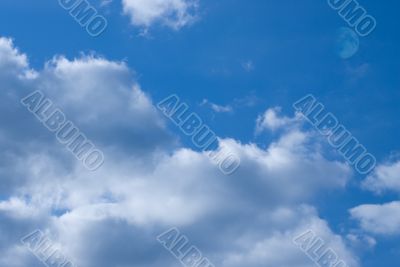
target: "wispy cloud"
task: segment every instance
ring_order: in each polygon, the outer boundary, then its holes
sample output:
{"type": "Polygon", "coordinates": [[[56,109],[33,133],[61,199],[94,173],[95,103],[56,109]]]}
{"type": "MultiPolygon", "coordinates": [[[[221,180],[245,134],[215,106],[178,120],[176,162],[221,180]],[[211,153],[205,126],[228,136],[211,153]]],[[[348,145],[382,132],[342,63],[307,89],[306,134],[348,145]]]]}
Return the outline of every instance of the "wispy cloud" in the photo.
{"type": "Polygon", "coordinates": [[[255,68],[253,61],[249,60],[242,63],[243,70],[244,69],[246,72],[250,72],[254,70],[255,68]]]}
{"type": "Polygon", "coordinates": [[[214,112],[221,113],[229,113],[233,112],[233,110],[232,106],[228,105],[225,106],[216,104],[211,102],[207,99],[203,99],[203,100],[200,104],[200,106],[207,106],[211,108],[214,112]]]}

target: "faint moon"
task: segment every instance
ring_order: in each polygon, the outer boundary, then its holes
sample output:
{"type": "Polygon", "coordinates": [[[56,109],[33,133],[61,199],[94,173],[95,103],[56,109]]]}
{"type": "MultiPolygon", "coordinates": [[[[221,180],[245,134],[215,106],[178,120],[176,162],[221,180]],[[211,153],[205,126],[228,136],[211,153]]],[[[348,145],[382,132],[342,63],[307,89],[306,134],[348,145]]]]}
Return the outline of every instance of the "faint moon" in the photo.
{"type": "Polygon", "coordinates": [[[336,52],[341,58],[346,59],[347,59],[351,57],[355,54],[356,54],[359,48],[360,41],[358,35],[351,29],[346,27],[342,27],[337,30],[336,37],[336,52]]]}

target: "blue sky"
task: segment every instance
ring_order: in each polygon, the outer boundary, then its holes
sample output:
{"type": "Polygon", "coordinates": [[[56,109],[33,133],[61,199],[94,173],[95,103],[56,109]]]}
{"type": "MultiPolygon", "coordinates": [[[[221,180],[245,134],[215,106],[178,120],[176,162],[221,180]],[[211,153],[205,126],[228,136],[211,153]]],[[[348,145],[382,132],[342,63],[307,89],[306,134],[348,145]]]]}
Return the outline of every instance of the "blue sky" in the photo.
{"type": "MultiPolygon", "coordinates": [[[[0,266],[42,266],[40,262],[19,246],[18,239],[36,229],[41,229],[50,235],[79,266],[152,266],[177,266],[181,264],[158,245],[155,237],[170,227],[178,227],[216,266],[281,266],[294,267],[313,266],[313,262],[289,241],[298,233],[313,227],[350,266],[395,266],[400,254],[400,176],[399,110],[400,62],[397,11],[400,4],[393,0],[383,3],[367,0],[358,1],[377,22],[377,28],[366,37],[359,37],[359,46],[350,58],[343,58],[338,51],[339,32],[349,25],[324,1],[172,0],[137,0],[89,1],[108,22],[105,32],[93,38],[54,0],[33,1],[19,0],[3,0],[0,4],[0,79],[3,83],[0,137],[0,175],[3,185],[0,189],[0,229],[5,238],[0,238],[0,266]],[[95,143],[102,147],[106,160],[101,169],[90,174],[20,103],[19,99],[39,88],[95,143]],[[307,94],[312,94],[377,158],[377,167],[369,175],[361,175],[305,121],[296,117],[292,104],[307,94]],[[221,138],[221,142],[235,152],[241,159],[240,170],[226,178],[190,140],[155,107],[156,103],[175,93],[221,138]],[[267,114],[272,114],[279,125],[275,130],[267,114]],[[160,6],[165,12],[151,13],[160,6]]],[[[351,50],[343,40],[339,45],[351,50]]]]}

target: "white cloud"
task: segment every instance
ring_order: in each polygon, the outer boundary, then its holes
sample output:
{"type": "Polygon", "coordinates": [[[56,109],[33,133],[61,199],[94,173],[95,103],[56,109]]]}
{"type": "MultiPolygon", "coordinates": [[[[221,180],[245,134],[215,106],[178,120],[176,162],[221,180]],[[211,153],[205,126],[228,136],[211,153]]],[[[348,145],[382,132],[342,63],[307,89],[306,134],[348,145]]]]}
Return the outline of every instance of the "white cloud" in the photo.
{"type": "Polygon", "coordinates": [[[0,202],[0,227],[8,233],[0,239],[1,266],[35,266],[34,258],[27,258],[15,240],[38,228],[50,233],[62,245],[64,252],[79,266],[126,266],[133,265],[154,267],[177,266],[177,262],[171,257],[166,258],[155,237],[170,226],[177,226],[218,266],[245,266],[253,267],[275,265],[297,267],[306,266],[308,259],[292,246],[290,237],[304,228],[313,227],[332,242],[332,246],[350,262],[357,262],[355,255],[345,250],[345,241],[330,230],[327,223],[320,219],[312,204],[316,197],[328,191],[344,189],[352,174],[350,167],[341,162],[326,159],[320,149],[319,141],[310,133],[301,131],[293,122],[294,118],[285,118],[286,122],[271,124],[288,128],[265,150],[253,144],[244,144],[232,139],[222,139],[222,144],[241,157],[241,166],[231,177],[223,176],[205,154],[178,145],[166,129],[164,120],[157,112],[150,98],[131,77],[131,72],[124,63],[93,57],[83,57],[73,60],[55,56],[34,78],[27,79],[20,75],[30,67],[19,54],[7,39],[2,41],[8,49],[0,55],[0,63],[4,55],[10,64],[0,66],[0,70],[15,69],[1,76],[1,82],[14,85],[0,90],[1,101],[0,112],[10,115],[1,117],[0,144],[0,157],[5,160],[0,163],[1,194],[6,198],[0,202]],[[22,97],[39,88],[57,104],[106,155],[105,165],[95,172],[87,172],[54,138],[19,102],[22,97]],[[285,251],[275,256],[276,246],[285,251]]]}
{"type": "Polygon", "coordinates": [[[295,125],[295,123],[299,121],[299,117],[297,116],[293,118],[291,118],[284,116],[280,116],[281,108],[279,107],[274,107],[276,108],[271,108],[266,110],[264,114],[260,115],[257,119],[256,124],[256,134],[258,134],[266,130],[270,130],[274,131],[282,128],[286,128],[286,127],[295,125]]]}
{"type": "Polygon", "coordinates": [[[2,60],[0,63],[0,68],[1,70],[0,77],[7,77],[12,78],[10,77],[23,78],[32,78],[36,75],[34,71],[29,68],[27,56],[25,54],[21,53],[14,47],[12,39],[6,38],[0,38],[0,57],[2,60]]]}
{"type": "Polygon", "coordinates": [[[373,237],[363,234],[350,233],[345,237],[350,241],[352,246],[356,247],[359,249],[373,249],[377,243],[377,242],[373,237]]]}
{"type": "Polygon", "coordinates": [[[154,24],[160,23],[175,29],[179,29],[193,22],[196,18],[197,0],[122,0],[124,13],[130,16],[131,22],[134,25],[146,28],[148,28],[154,24]]]}
{"type": "Polygon", "coordinates": [[[379,194],[388,191],[392,191],[400,193],[400,161],[392,163],[387,163],[379,165],[375,168],[374,172],[369,176],[367,178],[363,184],[363,187],[374,192],[379,194]]]}
{"type": "Polygon", "coordinates": [[[350,210],[351,216],[360,222],[360,225],[363,230],[374,234],[391,235],[395,235],[400,234],[400,200],[380,205],[361,205],[350,210]]]}
{"type": "MultiPolygon", "coordinates": [[[[350,210],[352,218],[359,221],[361,229],[367,232],[380,235],[400,235],[400,201],[393,201],[393,202],[382,204],[367,204],[358,206],[350,210]]],[[[363,181],[362,186],[363,188],[380,195],[389,192],[400,193],[400,161],[395,161],[393,162],[388,162],[378,165],[370,175],[363,181]]]]}
{"type": "MultiPolygon", "coordinates": [[[[21,53],[14,47],[13,42],[11,39],[5,38],[1,38],[0,41],[0,56],[2,59],[0,67],[4,70],[7,70],[24,69],[28,68],[27,56],[26,55],[21,53]]],[[[16,73],[11,73],[14,74],[16,73]]]]}
{"type": "Polygon", "coordinates": [[[204,106],[206,105],[210,107],[214,112],[221,113],[229,113],[233,112],[233,110],[232,106],[228,105],[224,106],[216,104],[211,102],[207,99],[203,99],[203,100],[200,104],[200,106],[204,106]]]}
{"type": "Polygon", "coordinates": [[[354,258],[343,240],[340,236],[333,233],[325,221],[318,218],[315,210],[308,206],[301,206],[295,209],[279,209],[270,213],[269,223],[276,223],[275,227],[275,231],[266,238],[259,236],[254,233],[250,232],[239,238],[238,247],[237,251],[227,255],[222,266],[230,267],[249,266],[255,266],[259,267],[266,266],[279,266],[302,267],[312,266],[314,263],[300,248],[293,243],[294,238],[310,230],[314,232],[316,237],[323,239],[323,248],[327,249],[329,248],[333,249],[340,259],[346,262],[347,266],[359,266],[358,260],[354,258]],[[278,224],[283,224],[280,232],[278,224]],[[291,224],[291,226],[285,229],[286,224],[291,224]]]}
{"type": "Polygon", "coordinates": [[[109,5],[114,1],[112,0],[101,0],[100,5],[102,7],[104,7],[109,5]]]}

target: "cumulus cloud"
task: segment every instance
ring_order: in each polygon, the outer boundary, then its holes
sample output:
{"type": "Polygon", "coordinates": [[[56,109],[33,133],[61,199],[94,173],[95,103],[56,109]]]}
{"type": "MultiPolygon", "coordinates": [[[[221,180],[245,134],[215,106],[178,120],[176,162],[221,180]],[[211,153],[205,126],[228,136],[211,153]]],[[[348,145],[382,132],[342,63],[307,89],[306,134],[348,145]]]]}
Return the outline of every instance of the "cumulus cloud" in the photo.
{"type": "Polygon", "coordinates": [[[159,23],[175,29],[179,29],[193,22],[196,17],[196,11],[198,4],[198,0],[124,0],[122,1],[124,13],[130,16],[132,25],[148,28],[154,24],[159,23]]]}
{"type": "Polygon", "coordinates": [[[350,210],[351,215],[354,219],[358,220],[362,229],[368,232],[376,234],[387,235],[396,235],[400,234],[400,201],[396,201],[380,205],[361,205],[350,210]]]}
{"type": "Polygon", "coordinates": [[[282,116],[280,115],[281,109],[280,107],[274,107],[276,108],[271,108],[266,110],[263,114],[258,117],[256,123],[256,134],[258,134],[266,130],[270,130],[274,131],[282,128],[286,128],[286,127],[295,125],[296,122],[299,121],[299,117],[297,116],[293,118],[285,117],[287,116],[282,116]]]}
{"type": "Polygon", "coordinates": [[[379,194],[387,191],[391,191],[395,192],[400,193],[400,161],[382,164],[376,167],[373,173],[369,176],[367,178],[363,184],[363,187],[369,190],[379,194]]]}
{"type": "Polygon", "coordinates": [[[236,242],[238,246],[236,251],[227,255],[222,266],[233,266],[237,267],[247,265],[261,267],[266,265],[267,262],[269,266],[287,266],[304,267],[314,265],[312,261],[298,246],[293,244],[293,239],[301,235],[310,230],[315,234],[315,238],[320,238],[323,242],[320,250],[332,248],[341,260],[349,266],[359,266],[358,260],[351,253],[341,237],[333,233],[328,226],[326,221],[320,219],[314,208],[307,206],[301,206],[295,209],[280,208],[271,212],[268,216],[270,216],[269,222],[275,231],[266,237],[255,236],[255,232],[248,232],[239,238],[236,242]]]}
{"type": "Polygon", "coordinates": [[[10,40],[1,38],[0,62],[10,62],[0,66],[1,83],[11,85],[0,89],[0,112],[8,115],[0,117],[0,155],[3,160],[0,164],[1,193],[0,210],[0,227],[8,232],[0,237],[0,266],[39,266],[37,260],[16,241],[36,229],[41,229],[47,233],[62,247],[63,253],[79,266],[134,266],[165,267],[179,264],[156,242],[156,236],[172,226],[179,227],[204,254],[217,266],[283,266],[300,267],[312,265],[308,258],[294,247],[290,239],[299,232],[313,228],[348,262],[357,266],[357,257],[346,248],[345,239],[330,230],[328,223],[320,218],[312,203],[321,193],[344,189],[352,174],[351,169],[344,163],[325,158],[318,139],[297,127],[293,117],[272,124],[288,128],[264,150],[254,144],[245,144],[233,139],[222,139],[221,143],[241,158],[241,167],[231,176],[222,175],[205,153],[182,147],[168,131],[164,119],[157,111],[150,98],[132,77],[132,73],[123,62],[112,62],[102,58],[86,56],[72,60],[59,56],[48,62],[42,70],[36,70],[34,76],[23,75],[29,68],[27,57],[17,51],[10,40]],[[42,90],[107,156],[103,166],[95,172],[88,172],[19,102],[22,97],[37,89],[42,90]]]}
{"type": "Polygon", "coordinates": [[[13,45],[13,41],[8,38],[0,38],[0,57],[3,59],[0,63],[0,68],[2,71],[0,75],[3,77],[32,77],[36,74],[30,69],[29,69],[27,56],[24,54],[19,52],[13,45]]]}
{"type": "MultiPolygon", "coordinates": [[[[378,235],[400,235],[400,200],[382,204],[370,204],[360,205],[350,210],[351,217],[358,221],[363,231],[378,235]]],[[[362,186],[365,189],[379,195],[390,192],[400,193],[400,161],[395,161],[393,162],[388,162],[378,165],[370,175],[363,181],[362,186]]]]}

